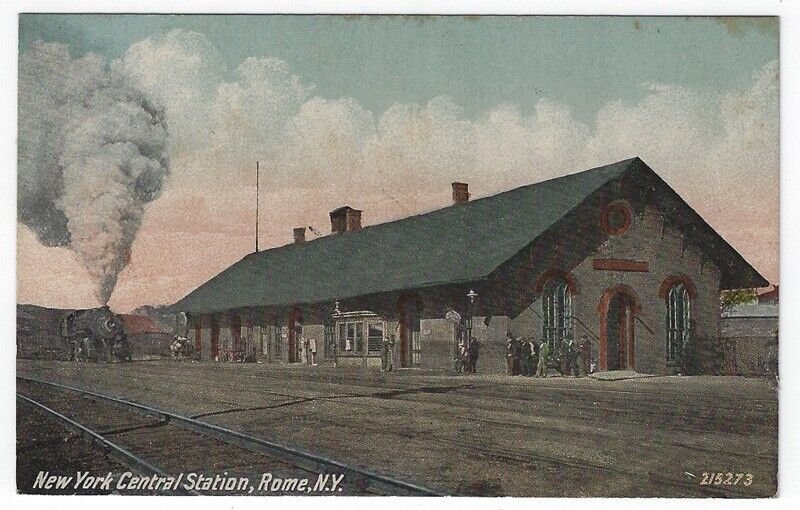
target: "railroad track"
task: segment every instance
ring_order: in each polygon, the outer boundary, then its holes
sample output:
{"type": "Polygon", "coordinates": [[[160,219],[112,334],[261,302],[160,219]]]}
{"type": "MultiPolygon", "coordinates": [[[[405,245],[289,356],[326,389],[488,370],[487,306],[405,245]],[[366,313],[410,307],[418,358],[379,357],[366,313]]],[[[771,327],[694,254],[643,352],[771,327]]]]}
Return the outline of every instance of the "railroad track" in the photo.
{"type": "MultiPolygon", "coordinates": [[[[36,400],[21,394],[17,393],[16,398],[22,403],[39,410],[56,419],[70,429],[85,437],[108,455],[138,474],[145,477],[155,475],[166,479],[170,475],[163,470],[106,437],[100,433],[76,421],[36,400]]],[[[179,495],[201,495],[197,492],[179,487],[174,492],[179,495]]]]}
{"type": "MultiPolygon", "coordinates": [[[[43,387],[82,396],[159,422],[111,432],[113,433],[147,429],[148,434],[170,427],[194,433],[192,448],[202,452],[211,451],[221,452],[222,456],[231,454],[231,446],[236,446],[269,461],[273,465],[279,465],[284,471],[295,472],[300,471],[310,474],[309,479],[327,475],[343,476],[342,483],[349,494],[397,495],[418,496],[443,496],[440,492],[388,476],[247,434],[215,425],[169,411],[76,387],[18,375],[17,379],[43,387]],[[197,444],[198,440],[195,436],[203,436],[204,444],[197,444]]],[[[86,437],[133,470],[144,475],[166,477],[175,471],[163,468],[158,460],[152,461],[110,439],[107,435],[97,431],[29,396],[17,393],[17,397],[21,402],[39,409],[49,414],[86,437]]],[[[182,492],[188,494],[200,494],[204,492],[191,489],[182,492]]],[[[164,456],[160,452],[150,451],[150,457],[164,456]]],[[[167,463],[176,459],[159,459],[167,463]]],[[[254,486],[259,481],[253,480],[254,486]]]]}

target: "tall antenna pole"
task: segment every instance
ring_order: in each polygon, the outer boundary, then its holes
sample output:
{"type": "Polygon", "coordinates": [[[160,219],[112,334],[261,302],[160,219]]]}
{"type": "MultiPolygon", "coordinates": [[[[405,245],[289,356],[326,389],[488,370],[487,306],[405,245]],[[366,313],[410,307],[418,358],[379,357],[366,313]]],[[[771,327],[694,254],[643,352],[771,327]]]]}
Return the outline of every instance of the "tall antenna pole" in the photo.
{"type": "Polygon", "coordinates": [[[256,211],[255,248],[255,252],[259,251],[258,243],[259,241],[259,163],[257,160],[256,169],[256,211]]]}

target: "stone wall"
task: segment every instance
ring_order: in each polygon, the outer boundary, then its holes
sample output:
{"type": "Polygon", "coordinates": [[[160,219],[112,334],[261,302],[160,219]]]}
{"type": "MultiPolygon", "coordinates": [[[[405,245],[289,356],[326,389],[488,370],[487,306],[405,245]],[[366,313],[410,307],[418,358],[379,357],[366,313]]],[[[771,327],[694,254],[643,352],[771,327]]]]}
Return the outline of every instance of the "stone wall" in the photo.
{"type": "MultiPolygon", "coordinates": [[[[672,372],[666,361],[666,302],[659,294],[662,283],[670,276],[688,275],[698,291],[692,303],[692,317],[696,335],[700,337],[719,337],[719,271],[711,260],[702,256],[699,247],[684,243],[682,233],[669,225],[664,225],[658,211],[648,207],[642,212],[633,216],[632,224],[628,231],[619,236],[611,237],[571,271],[578,291],[572,298],[575,338],[585,333],[593,343],[593,353],[597,356],[600,326],[599,307],[604,291],[622,284],[632,289],[640,310],[635,319],[635,368],[638,372],[663,374],[672,372]],[[622,259],[648,262],[648,272],[602,270],[593,269],[593,259],[622,259]]],[[[541,339],[542,323],[542,304],[539,297],[511,321],[511,330],[517,336],[533,336],[541,339]]]]}

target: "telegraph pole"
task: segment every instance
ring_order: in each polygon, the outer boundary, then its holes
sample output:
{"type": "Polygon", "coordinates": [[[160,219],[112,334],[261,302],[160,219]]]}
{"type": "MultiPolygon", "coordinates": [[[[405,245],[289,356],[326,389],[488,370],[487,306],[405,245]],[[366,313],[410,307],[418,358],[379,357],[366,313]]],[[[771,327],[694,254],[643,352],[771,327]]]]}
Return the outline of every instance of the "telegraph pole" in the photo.
{"type": "Polygon", "coordinates": [[[259,243],[259,163],[257,160],[256,167],[256,217],[255,228],[255,252],[259,251],[258,241],[259,243]]]}

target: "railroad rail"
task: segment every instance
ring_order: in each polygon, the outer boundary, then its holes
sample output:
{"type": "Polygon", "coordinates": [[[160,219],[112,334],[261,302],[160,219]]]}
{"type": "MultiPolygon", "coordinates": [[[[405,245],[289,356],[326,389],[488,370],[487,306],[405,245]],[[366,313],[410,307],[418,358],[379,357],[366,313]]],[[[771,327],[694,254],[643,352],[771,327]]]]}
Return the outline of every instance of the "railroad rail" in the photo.
{"type": "MultiPolygon", "coordinates": [[[[18,380],[24,381],[75,393],[118,406],[123,409],[147,416],[157,416],[163,420],[180,427],[265,456],[275,457],[302,470],[317,474],[335,473],[344,474],[349,483],[366,492],[385,495],[430,496],[445,496],[443,493],[389,476],[377,473],[316,454],[285,445],[158,408],[76,387],[30,377],[17,376],[18,380]]],[[[47,409],[53,414],[104,444],[109,444],[111,449],[134,463],[134,458],[143,461],[130,452],[65,416],[51,409],[47,409]]],[[[44,408],[46,407],[18,393],[18,397],[44,408]]],[[[142,467],[156,473],[161,472],[156,467],[143,462],[148,465],[142,467]]]]}
{"type": "MultiPolygon", "coordinates": [[[[97,446],[137,473],[145,476],[156,475],[166,478],[169,474],[137,455],[117,444],[101,434],[34,399],[17,392],[16,398],[24,403],[42,411],[64,423],[67,427],[88,438],[97,446]]],[[[175,489],[175,493],[181,495],[202,495],[195,490],[179,487],[175,489]]]]}

